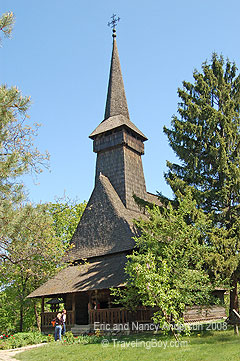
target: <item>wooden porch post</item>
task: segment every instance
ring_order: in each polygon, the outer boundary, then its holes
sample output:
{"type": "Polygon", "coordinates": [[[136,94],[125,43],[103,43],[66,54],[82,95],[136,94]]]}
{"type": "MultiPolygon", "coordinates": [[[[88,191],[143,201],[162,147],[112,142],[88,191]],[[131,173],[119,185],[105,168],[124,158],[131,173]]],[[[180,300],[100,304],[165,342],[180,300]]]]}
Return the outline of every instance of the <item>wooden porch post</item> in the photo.
{"type": "Polygon", "coordinates": [[[92,323],[91,315],[92,309],[92,299],[93,291],[88,291],[88,324],[92,323]]]}
{"type": "Polygon", "coordinates": [[[42,296],[41,305],[41,331],[43,331],[44,321],[44,296],[42,296]]]}
{"type": "Polygon", "coordinates": [[[44,313],[44,295],[42,298],[41,308],[41,312],[44,313]]]}
{"type": "Polygon", "coordinates": [[[73,293],[72,296],[72,304],[73,318],[73,324],[77,323],[74,321],[76,321],[75,318],[75,303],[76,305],[75,300],[75,295],[77,294],[73,293]]]}
{"type": "Polygon", "coordinates": [[[86,292],[88,293],[88,318],[89,316],[89,315],[91,307],[91,291],[86,292]]]}

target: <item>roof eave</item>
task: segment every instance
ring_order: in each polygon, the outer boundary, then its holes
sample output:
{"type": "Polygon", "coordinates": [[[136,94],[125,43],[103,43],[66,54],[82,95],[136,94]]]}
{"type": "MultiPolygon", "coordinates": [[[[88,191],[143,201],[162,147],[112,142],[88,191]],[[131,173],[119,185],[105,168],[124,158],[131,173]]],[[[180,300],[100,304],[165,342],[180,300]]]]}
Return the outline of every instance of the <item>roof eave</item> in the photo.
{"type": "Polygon", "coordinates": [[[99,125],[89,136],[90,139],[94,140],[97,136],[105,133],[112,130],[124,128],[124,127],[129,129],[133,132],[139,137],[140,137],[143,142],[148,140],[148,138],[139,130],[138,130],[136,126],[132,127],[128,124],[123,123],[115,127],[113,127],[115,126],[106,128],[103,130],[98,130],[102,123],[99,124],[99,125]]]}

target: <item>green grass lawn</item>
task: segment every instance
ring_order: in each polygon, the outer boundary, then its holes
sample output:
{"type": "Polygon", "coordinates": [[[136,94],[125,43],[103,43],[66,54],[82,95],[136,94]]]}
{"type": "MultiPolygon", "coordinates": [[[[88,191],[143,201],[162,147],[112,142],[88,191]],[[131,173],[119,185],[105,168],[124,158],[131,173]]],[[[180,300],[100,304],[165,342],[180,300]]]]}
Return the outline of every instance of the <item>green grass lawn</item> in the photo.
{"type": "Polygon", "coordinates": [[[97,360],[104,361],[113,361],[117,360],[126,361],[133,361],[137,360],[142,361],[148,360],[181,361],[198,361],[202,360],[211,361],[235,361],[240,360],[240,337],[234,335],[231,329],[226,331],[201,332],[200,336],[194,335],[182,338],[182,347],[177,346],[173,338],[155,335],[143,334],[138,334],[122,337],[113,336],[111,342],[106,346],[99,344],[77,345],[65,345],[59,342],[48,344],[42,347],[20,353],[15,356],[18,360],[37,361],[50,361],[54,360],[75,361],[93,361],[97,360]]]}

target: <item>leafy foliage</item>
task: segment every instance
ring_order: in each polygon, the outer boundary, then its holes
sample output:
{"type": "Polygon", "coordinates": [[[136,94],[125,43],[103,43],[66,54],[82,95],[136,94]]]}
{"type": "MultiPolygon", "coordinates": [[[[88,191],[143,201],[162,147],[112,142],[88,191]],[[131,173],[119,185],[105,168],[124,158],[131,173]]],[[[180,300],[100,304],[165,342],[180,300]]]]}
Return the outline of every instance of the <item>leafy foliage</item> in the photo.
{"type": "Polygon", "coordinates": [[[30,332],[26,333],[17,333],[10,335],[5,335],[5,334],[0,336],[0,349],[12,349],[22,347],[29,345],[31,345],[43,343],[47,342],[47,336],[42,335],[40,332],[30,332]]]}
{"type": "Polygon", "coordinates": [[[69,331],[65,333],[65,334],[63,342],[65,345],[80,344],[84,345],[91,344],[98,344],[107,339],[107,340],[111,341],[111,337],[104,335],[105,336],[98,335],[92,334],[94,335],[86,335],[74,336],[71,331],[69,331]]]}
{"type": "Polygon", "coordinates": [[[35,300],[30,300],[25,297],[50,278],[64,266],[63,256],[68,247],[74,228],[79,221],[85,207],[85,203],[81,204],[62,203],[52,203],[33,206],[29,204],[22,206],[18,206],[9,219],[2,233],[0,245],[0,258],[2,261],[0,264],[0,284],[4,290],[0,293],[0,304],[2,307],[2,316],[0,319],[0,331],[13,330],[30,330],[35,323],[34,319],[39,311],[39,303],[35,300]]]}
{"type": "Polygon", "coordinates": [[[53,219],[53,226],[55,231],[55,235],[60,239],[63,244],[68,245],[75,231],[86,206],[85,200],[83,203],[71,202],[67,199],[61,199],[55,203],[48,203],[47,206],[48,211],[51,215],[53,219]]]}
{"type": "Polygon", "coordinates": [[[207,218],[202,211],[198,210],[189,192],[185,197],[179,193],[177,198],[178,202],[178,206],[175,210],[169,202],[167,209],[155,206],[151,209],[148,208],[149,220],[141,220],[136,222],[141,232],[141,236],[136,239],[136,249],[132,255],[128,256],[129,260],[126,267],[126,271],[128,276],[126,289],[113,291],[114,294],[123,305],[132,308],[136,307],[140,304],[157,308],[154,318],[155,322],[160,324],[160,327],[173,330],[172,324],[178,324],[183,322],[182,315],[186,305],[207,304],[211,302],[210,292],[213,286],[210,282],[209,276],[204,269],[204,258],[205,248],[203,240],[207,235],[209,224],[207,218]]]}
{"type": "MultiPolygon", "coordinates": [[[[2,297],[2,306],[5,306],[3,314],[8,310],[13,314],[10,317],[9,312],[0,321],[0,329],[4,329],[9,328],[9,322],[12,318],[11,329],[19,330],[28,329],[29,325],[30,315],[34,316],[33,311],[33,301],[26,299],[26,296],[49,278],[55,274],[62,261],[65,248],[60,239],[55,236],[52,219],[44,205],[31,206],[30,204],[17,206],[13,211],[1,234],[0,253],[0,284],[3,290],[2,297]],[[11,303],[14,303],[14,311],[8,308],[11,303]]],[[[32,324],[34,319],[31,319],[32,324]]]]}

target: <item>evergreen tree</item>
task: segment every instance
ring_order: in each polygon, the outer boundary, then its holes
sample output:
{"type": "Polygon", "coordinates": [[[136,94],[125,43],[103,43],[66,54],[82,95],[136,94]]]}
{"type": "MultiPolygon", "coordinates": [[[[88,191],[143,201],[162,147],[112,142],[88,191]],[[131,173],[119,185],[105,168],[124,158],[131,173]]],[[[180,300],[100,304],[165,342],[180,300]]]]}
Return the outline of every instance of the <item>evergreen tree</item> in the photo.
{"type": "MultiPolygon", "coordinates": [[[[23,186],[18,177],[29,172],[40,173],[42,169],[49,157],[48,154],[41,154],[38,149],[34,146],[33,140],[37,133],[39,123],[31,124],[28,121],[29,117],[27,113],[31,103],[30,97],[22,95],[20,91],[16,86],[8,87],[5,85],[0,85],[0,202],[1,200],[0,209],[5,200],[15,203],[22,197],[23,186]]],[[[5,37],[10,37],[15,20],[12,12],[1,15],[0,20],[0,29],[5,37]]]]}
{"type": "Polygon", "coordinates": [[[15,20],[13,12],[9,12],[4,14],[0,17],[0,30],[4,36],[9,38],[10,37],[12,33],[13,27],[15,20]]]}
{"type": "Polygon", "coordinates": [[[180,100],[178,107],[179,116],[173,116],[170,130],[164,126],[164,132],[168,137],[170,145],[179,159],[181,164],[167,163],[169,169],[165,176],[173,191],[180,190],[183,194],[187,187],[191,188],[199,207],[203,208],[206,212],[212,215],[215,226],[214,232],[210,235],[208,244],[211,248],[211,267],[214,273],[224,272],[225,277],[229,277],[231,285],[230,310],[234,309],[238,310],[237,289],[237,284],[240,274],[240,239],[239,234],[240,178],[240,77],[237,73],[237,66],[228,60],[224,61],[223,57],[213,54],[210,62],[204,62],[202,66],[202,72],[193,71],[194,83],[183,81],[183,89],[177,89],[180,100]]]}

